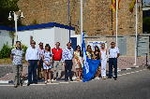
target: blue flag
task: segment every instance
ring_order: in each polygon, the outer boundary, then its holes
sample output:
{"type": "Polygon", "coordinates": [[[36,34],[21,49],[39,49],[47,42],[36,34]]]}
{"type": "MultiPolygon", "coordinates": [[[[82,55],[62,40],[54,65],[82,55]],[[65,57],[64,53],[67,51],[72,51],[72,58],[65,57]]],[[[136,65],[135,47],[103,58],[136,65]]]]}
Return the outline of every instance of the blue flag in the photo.
{"type": "Polygon", "coordinates": [[[85,43],[84,39],[84,35],[82,32],[82,44],[83,58],[84,62],[83,63],[83,77],[82,75],[83,79],[83,83],[84,82],[90,81],[93,77],[94,78],[96,72],[99,66],[100,60],[96,60],[88,59],[86,53],[85,43]]]}

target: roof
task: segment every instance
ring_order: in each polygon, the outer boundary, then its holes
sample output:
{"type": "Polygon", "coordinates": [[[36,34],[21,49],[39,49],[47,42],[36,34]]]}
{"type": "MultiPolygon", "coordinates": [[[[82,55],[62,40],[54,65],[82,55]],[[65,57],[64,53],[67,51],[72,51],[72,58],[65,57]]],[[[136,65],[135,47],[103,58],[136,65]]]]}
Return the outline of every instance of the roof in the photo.
{"type": "Polygon", "coordinates": [[[14,31],[14,29],[6,26],[0,26],[0,30],[5,30],[10,31],[14,31]]]}
{"type": "Polygon", "coordinates": [[[29,30],[37,29],[46,28],[56,27],[63,28],[70,30],[75,30],[75,28],[73,27],[62,24],[57,23],[53,22],[49,22],[51,23],[45,23],[41,24],[33,25],[26,26],[18,27],[18,31],[29,30]]]}
{"type": "MultiPolygon", "coordinates": [[[[32,30],[37,29],[49,28],[56,27],[62,28],[70,30],[75,30],[75,28],[73,27],[62,24],[54,22],[48,22],[50,23],[45,23],[33,25],[23,26],[18,27],[18,31],[32,30]]],[[[6,30],[11,31],[15,31],[15,29],[13,28],[8,27],[4,26],[0,26],[0,30],[6,30]]]]}

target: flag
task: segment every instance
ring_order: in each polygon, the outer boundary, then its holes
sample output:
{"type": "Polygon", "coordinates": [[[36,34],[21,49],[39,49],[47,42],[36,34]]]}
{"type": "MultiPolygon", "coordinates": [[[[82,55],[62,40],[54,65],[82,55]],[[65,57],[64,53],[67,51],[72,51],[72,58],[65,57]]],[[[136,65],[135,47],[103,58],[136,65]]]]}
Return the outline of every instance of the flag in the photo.
{"type": "Polygon", "coordinates": [[[130,4],[129,5],[129,10],[132,14],[133,12],[133,10],[136,3],[136,0],[132,0],[130,4]]]}
{"type": "MultiPolygon", "coordinates": [[[[129,10],[132,14],[133,12],[133,10],[136,3],[136,0],[132,0],[130,4],[129,5],[129,10]]],[[[141,0],[137,0],[137,3],[141,3],[141,0]]],[[[140,12],[140,8],[141,8],[139,5],[139,10],[140,12]]]]}
{"type": "Polygon", "coordinates": [[[115,13],[116,9],[116,0],[112,0],[111,8],[115,13]]]}
{"type": "MultiPolygon", "coordinates": [[[[115,13],[116,9],[116,0],[112,0],[111,8],[115,13]]],[[[120,9],[120,1],[122,0],[118,0],[118,9],[120,9]]]]}
{"type": "Polygon", "coordinates": [[[86,55],[85,43],[84,39],[84,35],[82,32],[82,42],[83,56],[83,61],[84,59],[83,66],[83,82],[85,82],[89,81],[93,78],[94,78],[96,72],[99,66],[100,60],[96,60],[88,59],[86,55]]]}

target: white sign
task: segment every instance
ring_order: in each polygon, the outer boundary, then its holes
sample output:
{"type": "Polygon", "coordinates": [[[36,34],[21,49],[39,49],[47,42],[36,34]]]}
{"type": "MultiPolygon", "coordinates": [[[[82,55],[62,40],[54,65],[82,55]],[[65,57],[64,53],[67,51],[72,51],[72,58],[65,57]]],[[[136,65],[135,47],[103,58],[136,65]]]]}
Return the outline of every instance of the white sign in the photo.
{"type": "Polygon", "coordinates": [[[94,47],[97,46],[100,48],[101,48],[101,44],[104,43],[105,43],[105,47],[107,48],[107,41],[89,41],[88,40],[87,45],[90,45],[93,51],[94,49],[94,47]]]}

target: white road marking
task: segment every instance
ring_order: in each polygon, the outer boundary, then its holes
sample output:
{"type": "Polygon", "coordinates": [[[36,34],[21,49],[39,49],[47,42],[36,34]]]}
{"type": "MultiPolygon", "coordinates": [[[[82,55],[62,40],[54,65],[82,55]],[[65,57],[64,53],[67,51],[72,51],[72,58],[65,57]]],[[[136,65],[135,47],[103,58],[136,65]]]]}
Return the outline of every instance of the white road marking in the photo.
{"type": "Polygon", "coordinates": [[[69,82],[72,83],[76,83],[81,81],[71,81],[73,82],[69,82]]]}
{"type": "Polygon", "coordinates": [[[119,75],[119,76],[123,76],[136,73],[146,70],[148,69],[141,69],[143,70],[139,70],[134,72],[130,72],[119,75]]]}
{"type": "Polygon", "coordinates": [[[34,86],[43,85],[47,85],[45,84],[30,84],[30,86],[34,86]]]}
{"type": "Polygon", "coordinates": [[[128,75],[125,73],[123,74],[121,75],[123,76],[128,75]]]}
{"type": "Polygon", "coordinates": [[[139,70],[140,72],[144,70],[139,70]]]}
{"type": "Polygon", "coordinates": [[[60,83],[46,83],[49,85],[55,85],[60,83]]]}
{"type": "Polygon", "coordinates": [[[58,83],[68,84],[70,82],[60,82],[58,83]]]}
{"type": "Polygon", "coordinates": [[[135,73],[136,72],[131,72],[131,74],[135,73]]]}
{"type": "Polygon", "coordinates": [[[141,71],[135,71],[137,73],[141,71]]]}
{"type": "Polygon", "coordinates": [[[9,83],[9,81],[0,81],[1,84],[9,83]]]}
{"type": "Polygon", "coordinates": [[[126,70],[131,70],[131,68],[126,68],[126,70]]]}
{"type": "Polygon", "coordinates": [[[139,66],[134,66],[137,68],[139,68],[139,66]]]}
{"type": "Polygon", "coordinates": [[[6,87],[9,86],[7,87],[13,86],[15,85],[0,85],[0,87],[4,87],[2,86],[6,87]]]}
{"type": "Polygon", "coordinates": [[[118,77],[123,76],[119,74],[118,77]]]}
{"type": "Polygon", "coordinates": [[[122,70],[120,69],[118,70],[116,71],[119,72],[122,70]]]}
{"type": "Polygon", "coordinates": [[[128,75],[132,73],[126,73],[128,75]]]}

